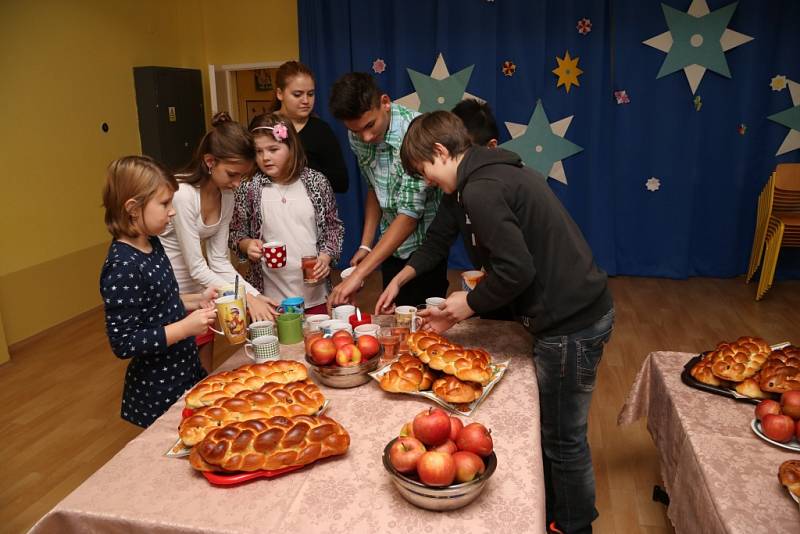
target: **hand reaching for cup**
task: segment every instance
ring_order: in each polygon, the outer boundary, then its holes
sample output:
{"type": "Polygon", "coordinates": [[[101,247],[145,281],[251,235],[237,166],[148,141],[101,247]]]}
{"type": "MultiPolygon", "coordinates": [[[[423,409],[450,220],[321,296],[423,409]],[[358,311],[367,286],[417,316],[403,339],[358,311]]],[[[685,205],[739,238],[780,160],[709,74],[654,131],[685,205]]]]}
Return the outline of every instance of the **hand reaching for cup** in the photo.
{"type": "Polygon", "coordinates": [[[458,291],[450,294],[443,304],[438,308],[428,308],[417,313],[423,320],[422,329],[442,333],[457,323],[473,315],[474,312],[469,305],[466,298],[468,293],[464,291],[458,291]]]}
{"type": "Polygon", "coordinates": [[[375,315],[388,314],[392,314],[395,308],[394,301],[399,293],[400,287],[393,279],[387,286],[381,294],[378,299],[375,306],[374,313],[375,315]]]}

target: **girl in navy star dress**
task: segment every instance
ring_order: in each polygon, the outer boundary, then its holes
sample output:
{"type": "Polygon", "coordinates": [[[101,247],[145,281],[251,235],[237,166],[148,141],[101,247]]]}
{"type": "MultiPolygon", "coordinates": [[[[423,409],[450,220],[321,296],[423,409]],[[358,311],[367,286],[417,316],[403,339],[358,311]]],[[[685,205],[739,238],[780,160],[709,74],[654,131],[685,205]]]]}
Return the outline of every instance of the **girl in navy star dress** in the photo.
{"type": "Polygon", "coordinates": [[[114,237],[101,273],[100,290],[104,302],[106,329],[112,350],[120,359],[130,359],[125,378],[121,412],[122,418],[141,427],[148,427],[191,387],[206,375],[200,363],[193,336],[202,334],[214,320],[215,310],[210,301],[215,295],[213,288],[201,294],[181,295],[168,258],[157,236],[162,233],[173,215],[172,198],[177,188],[177,182],[164,168],[148,157],[128,156],[115,161],[109,166],[103,194],[106,226],[114,237]],[[187,316],[186,309],[196,310],[187,316]]]}

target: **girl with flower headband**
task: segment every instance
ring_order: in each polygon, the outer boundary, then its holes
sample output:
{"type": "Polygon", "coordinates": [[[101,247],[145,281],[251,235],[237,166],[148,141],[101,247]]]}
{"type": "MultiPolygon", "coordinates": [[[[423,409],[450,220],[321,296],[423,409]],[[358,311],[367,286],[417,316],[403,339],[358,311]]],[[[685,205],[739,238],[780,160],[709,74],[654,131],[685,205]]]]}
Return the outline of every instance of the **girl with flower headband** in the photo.
{"type": "Polygon", "coordinates": [[[329,276],[331,262],[337,261],[341,253],[344,227],[338,216],[335,198],[330,184],[324,175],[307,167],[305,153],[292,123],[275,114],[263,114],[254,118],[249,126],[255,145],[258,170],[251,180],[242,183],[235,195],[235,205],[230,230],[229,245],[242,259],[250,262],[250,268],[246,280],[274,302],[289,297],[303,295],[307,313],[325,313],[330,284],[304,285],[301,264],[302,256],[318,256],[314,269],[314,278],[325,279],[329,276]],[[285,267],[278,269],[268,268],[262,261],[263,242],[278,241],[286,244],[287,262],[285,267]]]}
{"type": "MultiPolygon", "coordinates": [[[[176,214],[160,238],[169,258],[182,293],[197,293],[208,287],[219,289],[233,285],[238,274],[231,263],[228,248],[228,233],[234,205],[234,191],[245,177],[253,173],[255,153],[251,134],[240,124],[233,121],[227,113],[221,111],[212,118],[212,128],[201,140],[192,161],[184,171],[176,176],[179,186],[173,201],[176,214]]],[[[259,290],[248,284],[241,284],[238,289],[246,296],[247,311],[253,321],[274,319],[276,304],[263,297],[259,290]]],[[[214,332],[209,330],[196,338],[202,365],[208,371],[212,370],[214,332]]]]}

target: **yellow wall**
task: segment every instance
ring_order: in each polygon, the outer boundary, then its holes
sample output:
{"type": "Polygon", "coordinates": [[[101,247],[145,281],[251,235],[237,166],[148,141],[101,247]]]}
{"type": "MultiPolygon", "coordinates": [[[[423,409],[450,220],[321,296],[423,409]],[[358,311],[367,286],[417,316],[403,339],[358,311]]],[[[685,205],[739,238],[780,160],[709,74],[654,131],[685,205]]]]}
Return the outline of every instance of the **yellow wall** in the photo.
{"type": "Polygon", "coordinates": [[[263,113],[270,112],[274,106],[275,96],[274,84],[276,69],[265,69],[270,77],[272,90],[264,91],[256,91],[255,70],[245,70],[235,72],[237,91],[239,118],[243,123],[248,124],[252,118],[263,113]]]}
{"type": "Polygon", "coordinates": [[[4,77],[0,89],[0,147],[0,166],[4,173],[0,207],[0,319],[6,335],[0,342],[13,344],[100,304],[98,289],[99,271],[110,239],[103,224],[100,193],[106,164],[118,156],[141,152],[132,67],[150,65],[195,68],[202,71],[208,111],[207,65],[279,60],[297,56],[298,43],[295,1],[263,0],[228,2],[205,0],[52,0],[0,1],[0,70],[4,77]],[[265,32],[242,32],[233,28],[251,25],[254,20],[271,20],[278,26],[279,40],[264,38],[265,32]],[[103,121],[111,126],[108,134],[101,131],[103,121]]]}

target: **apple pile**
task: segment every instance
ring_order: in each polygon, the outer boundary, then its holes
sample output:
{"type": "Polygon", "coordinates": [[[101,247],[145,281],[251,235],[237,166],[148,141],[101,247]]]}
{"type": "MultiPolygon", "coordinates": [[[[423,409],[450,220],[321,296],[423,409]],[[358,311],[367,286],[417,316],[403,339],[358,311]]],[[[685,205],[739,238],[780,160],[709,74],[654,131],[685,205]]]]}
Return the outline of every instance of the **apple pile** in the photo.
{"type": "Polygon", "coordinates": [[[422,483],[428,486],[441,487],[471,481],[485,471],[484,459],[493,452],[493,442],[489,431],[481,423],[471,423],[465,426],[461,420],[448,414],[440,408],[431,408],[418,413],[413,420],[402,427],[400,434],[389,450],[389,461],[398,472],[408,475],[416,473],[422,483]]]}
{"type": "Polygon", "coordinates": [[[788,443],[794,436],[800,443],[800,391],[785,391],[781,396],[780,403],[774,400],[762,400],[755,409],[756,418],[760,421],[763,433],[769,438],[780,443],[788,443]]]}
{"type": "Polygon", "coordinates": [[[350,333],[345,330],[336,331],[330,338],[320,338],[311,344],[309,350],[309,357],[315,363],[321,366],[325,366],[335,364],[342,367],[349,367],[358,365],[377,355],[380,349],[380,345],[376,337],[369,335],[361,335],[356,342],[350,333]]]}

